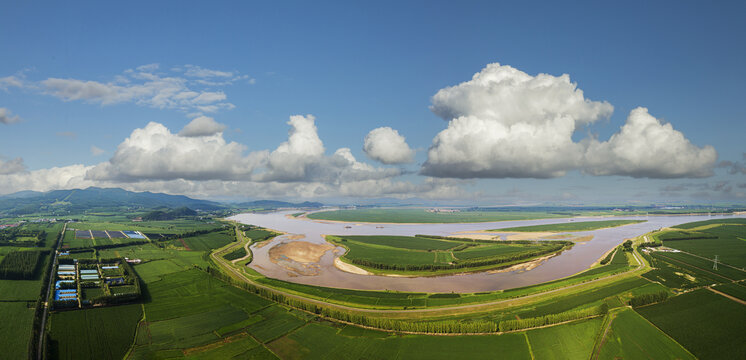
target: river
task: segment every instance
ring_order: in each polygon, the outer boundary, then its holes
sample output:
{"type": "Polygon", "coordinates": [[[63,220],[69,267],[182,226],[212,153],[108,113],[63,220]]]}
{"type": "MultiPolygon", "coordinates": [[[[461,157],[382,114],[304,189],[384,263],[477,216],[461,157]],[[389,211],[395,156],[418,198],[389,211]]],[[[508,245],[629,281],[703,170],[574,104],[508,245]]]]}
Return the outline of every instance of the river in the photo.
{"type": "Polygon", "coordinates": [[[661,228],[689,222],[722,218],[730,218],[735,216],[704,216],[696,215],[674,216],[635,216],[604,218],[563,218],[475,223],[439,224],[390,224],[329,222],[289,216],[297,210],[264,214],[247,213],[236,215],[230,218],[244,224],[251,224],[284,232],[293,235],[302,235],[301,239],[289,239],[288,235],[278,236],[268,244],[259,248],[255,244],[251,248],[255,257],[250,266],[264,276],[292,282],[320,286],[366,290],[390,290],[420,292],[479,292],[506,289],[531,285],[566,277],[587,269],[605,253],[625,240],[661,228]],[[334,259],[345,251],[340,247],[326,252],[316,266],[318,275],[299,275],[269,260],[268,250],[278,244],[293,241],[305,241],[320,244],[327,244],[322,235],[394,235],[411,236],[417,234],[456,236],[463,232],[533,225],[600,220],[631,220],[647,220],[646,222],[611,228],[582,232],[572,232],[576,236],[594,235],[591,241],[576,244],[573,248],[545,261],[532,270],[494,273],[487,272],[431,277],[398,277],[354,274],[342,271],[334,266],[334,259]]]}

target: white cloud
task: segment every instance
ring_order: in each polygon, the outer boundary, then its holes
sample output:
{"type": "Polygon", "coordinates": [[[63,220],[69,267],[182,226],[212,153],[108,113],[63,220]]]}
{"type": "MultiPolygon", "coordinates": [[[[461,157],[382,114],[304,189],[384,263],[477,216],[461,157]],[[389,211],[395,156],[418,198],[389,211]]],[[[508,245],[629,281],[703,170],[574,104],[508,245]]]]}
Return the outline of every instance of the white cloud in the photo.
{"type": "Polygon", "coordinates": [[[433,96],[431,110],[448,121],[448,127],[436,136],[428,152],[428,158],[421,171],[425,175],[454,178],[550,178],[562,176],[568,171],[579,169],[592,175],[620,175],[638,177],[661,178],[710,176],[717,155],[712,147],[697,148],[669,124],[663,125],[641,108],[634,110],[620,133],[613,135],[607,143],[591,139],[576,142],[571,138],[579,126],[610,116],[614,108],[609,103],[588,100],[566,74],[558,77],[545,74],[532,76],[508,66],[491,63],[469,81],[440,90],[433,96]]]}
{"type": "Polygon", "coordinates": [[[180,136],[172,133],[162,124],[151,122],[144,128],[134,130],[128,139],[119,145],[114,155],[108,162],[98,165],[88,173],[88,178],[98,180],[138,181],[149,179],[157,179],[166,180],[179,178],[197,180],[220,179],[233,179],[250,174],[266,155],[260,152],[244,156],[245,146],[234,142],[227,143],[220,133],[208,136],[192,137],[180,136]]]}
{"type": "MultiPolygon", "coordinates": [[[[40,82],[42,91],[66,101],[83,101],[105,105],[131,102],[141,106],[146,106],[161,109],[175,109],[187,112],[193,112],[197,110],[203,112],[213,112],[223,109],[231,109],[236,106],[226,101],[228,96],[222,91],[207,90],[204,86],[216,86],[228,84],[234,80],[229,78],[226,82],[219,84],[203,84],[198,81],[192,81],[187,77],[181,77],[176,74],[166,75],[156,72],[159,68],[158,64],[148,64],[124,71],[124,75],[116,76],[113,81],[105,82],[67,78],[49,78],[40,82]]],[[[219,72],[212,70],[197,68],[206,71],[219,72]]],[[[235,77],[240,79],[243,75],[235,77]]]]}
{"type": "Polygon", "coordinates": [[[207,78],[217,77],[228,78],[232,77],[235,75],[231,72],[224,71],[214,70],[203,68],[199,66],[193,65],[185,65],[186,70],[184,73],[185,75],[190,77],[207,78]]]}
{"type": "Polygon", "coordinates": [[[467,178],[550,178],[564,175],[567,171],[578,167],[583,155],[583,146],[572,141],[572,137],[577,125],[592,122],[610,115],[614,108],[608,103],[587,100],[566,74],[558,77],[546,74],[531,76],[509,66],[490,64],[469,81],[440,90],[433,98],[432,111],[450,122],[447,128],[435,137],[422,170],[422,174],[440,177],[467,178]]]}
{"type": "Polygon", "coordinates": [[[540,74],[532,76],[510,66],[494,63],[488,65],[468,81],[455,86],[441,89],[433,96],[431,110],[437,115],[448,121],[464,116],[470,116],[485,120],[495,121],[507,126],[520,123],[541,124],[559,117],[568,117],[579,124],[593,122],[601,118],[610,116],[614,108],[607,102],[592,101],[584,98],[583,91],[570,81],[569,75],[565,74],[557,77],[549,74],[540,74]]]}
{"type": "Polygon", "coordinates": [[[226,126],[215,121],[212,117],[200,116],[193,120],[182,129],[179,133],[180,136],[192,137],[203,136],[208,136],[217,134],[223,132],[226,128],[226,126]]]}
{"type": "Polygon", "coordinates": [[[635,177],[660,178],[705,177],[712,175],[712,170],[717,158],[717,153],[713,147],[709,145],[701,148],[694,145],[680,132],[674,129],[670,123],[664,124],[648,113],[648,109],[639,107],[631,111],[624,126],[606,142],[591,140],[587,151],[585,171],[594,175],[619,175],[635,177]]]}
{"type": "Polygon", "coordinates": [[[26,167],[24,163],[22,158],[19,157],[11,160],[6,160],[0,155],[0,175],[5,175],[17,173],[25,171],[26,167]]]}
{"type": "Polygon", "coordinates": [[[374,160],[378,161],[385,164],[395,164],[412,163],[414,156],[414,152],[406,142],[404,137],[399,134],[398,131],[388,127],[381,127],[370,131],[365,137],[363,149],[367,156],[374,160]]]}
{"type": "Polygon", "coordinates": [[[0,89],[7,90],[12,87],[20,87],[18,88],[24,87],[24,81],[22,77],[14,76],[8,76],[6,77],[0,78],[0,89]]]}
{"type": "Polygon", "coordinates": [[[340,148],[331,156],[324,156],[325,149],[322,141],[318,136],[314,117],[310,115],[304,116],[296,115],[290,117],[288,123],[291,127],[288,140],[280,145],[269,155],[265,171],[255,175],[254,180],[262,182],[319,182],[327,184],[340,184],[344,182],[386,178],[400,175],[401,171],[397,169],[375,168],[367,164],[358,162],[352,154],[349,148],[340,148]]]}
{"type": "Polygon", "coordinates": [[[96,185],[93,181],[84,179],[86,171],[92,168],[82,165],[70,165],[72,166],[59,167],[30,171],[17,172],[12,174],[0,175],[0,193],[10,193],[23,190],[46,191],[60,189],[85,188],[96,185]]]}
{"type": "Polygon", "coordinates": [[[94,156],[98,156],[104,154],[106,151],[94,145],[91,145],[90,150],[92,155],[94,156]]]}
{"type": "Polygon", "coordinates": [[[22,120],[18,115],[12,115],[12,113],[9,109],[1,107],[0,108],[0,123],[5,124],[11,124],[19,122],[22,120]]]}

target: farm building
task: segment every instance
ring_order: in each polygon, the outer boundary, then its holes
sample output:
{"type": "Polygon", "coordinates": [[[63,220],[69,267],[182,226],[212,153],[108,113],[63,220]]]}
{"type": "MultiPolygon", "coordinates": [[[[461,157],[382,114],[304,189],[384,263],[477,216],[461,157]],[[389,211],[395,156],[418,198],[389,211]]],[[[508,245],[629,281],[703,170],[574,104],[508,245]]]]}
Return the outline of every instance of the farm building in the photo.
{"type": "Polygon", "coordinates": [[[55,291],[54,300],[77,300],[77,290],[71,289],[69,290],[57,290],[55,291]]]}
{"type": "Polygon", "coordinates": [[[55,282],[55,289],[59,289],[60,288],[62,284],[75,284],[75,281],[73,280],[59,280],[55,282]]]}
{"type": "Polygon", "coordinates": [[[58,271],[57,275],[62,279],[74,279],[76,275],[76,272],[74,271],[58,271]]]}
{"type": "Polygon", "coordinates": [[[74,271],[75,269],[75,265],[59,265],[58,267],[58,271],[74,271]]]}
{"type": "Polygon", "coordinates": [[[97,274],[93,274],[91,275],[80,275],[80,279],[83,280],[99,280],[99,276],[97,274]]]}

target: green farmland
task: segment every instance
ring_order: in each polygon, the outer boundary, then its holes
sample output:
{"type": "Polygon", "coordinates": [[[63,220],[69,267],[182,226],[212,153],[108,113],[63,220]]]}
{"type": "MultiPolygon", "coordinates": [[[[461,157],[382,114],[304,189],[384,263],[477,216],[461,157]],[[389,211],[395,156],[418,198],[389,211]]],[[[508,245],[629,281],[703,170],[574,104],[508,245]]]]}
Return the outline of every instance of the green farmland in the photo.
{"type": "Polygon", "coordinates": [[[598,359],[672,359],[696,359],[693,355],[634,311],[629,309],[625,309],[612,316],[610,330],[605,337],[599,344],[600,350],[597,349],[598,359]]]}
{"type": "Polygon", "coordinates": [[[572,222],[553,224],[527,226],[496,229],[490,231],[503,232],[575,232],[595,230],[645,222],[645,220],[604,220],[600,221],[594,221],[572,222]]]}
{"type": "MultiPolygon", "coordinates": [[[[729,334],[742,333],[743,304],[700,287],[717,284],[714,289],[737,298],[744,296],[746,272],[723,265],[715,272],[709,259],[683,253],[656,251],[643,253],[654,269],[642,268],[631,251],[618,250],[609,262],[569,277],[521,288],[466,294],[352,290],[312,286],[266,278],[240,264],[232,264],[224,259],[242,255],[246,239],[236,242],[230,228],[178,239],[154,240],[139,245],[117,244],[112,247],[87,250],[86,258],[126,257],[142,261],[132,267],[141,280],[142,299],[130,304],[52,313],[48,325],[49,342],[45,348],[51,359],[83,358],[112,359],[210,359],[238,358],[269,359],[355,359],[366,358],[407,359],[494,358],[496,354],[513,359],[663,358],[680,359],[740,358],[743,349],[731,345],[738,340],[729,334]],[[565,323],[548,322],[548,327],[520,329],[505,333],[496,332],[500,324],[561,316],[571,319],[565,323]],[[701,339],[688,335],[699,322],[709,331],[729,320],[728,329],[718,335],[719,347],[708,345],[714,338],[701,339]],[[632,297],[663,292],[671,294],[665,302],[629,309],[628,304],[632,297]],[[256,283],[274,290],[260,291],[215,269],[232,266],[256,283]],[[274,291],[320,302],[322,307],[340,305],[357,308],[336,313],[302,304],[274,291]],[[369,324],[386,331],[363,328],[338,321],[342,318],[369,324]],[[465,335],[471,329],[487,329],[484,335],[465,335]],[[396,326],[429,331],[407,334],[396,326]],[[451,336],[433,336],[432,332],[457,332],[451,336]],[[677,295],[677,291],[691,289],[695,291],[677,295]],[[565,314],[592,314],[574,317],[565,314]],[[610,309],[600,313],[594,309],[610,309]]],[[[330,239],[347,248],[347,262],[356,258],[388,264],[443,265],[507,258],[565,242],[496,241],[416,236],[346,236],[330,239]]],[[[4,330],[30,332],[33,316],[32,300],[36,299],[41,285],[35,280],[0,281],[0,287],[14,295],[0,294],[11,301],[17,322],[4,325],[4,330]],[[29,312],[19,311],[25,305],[29,312]]],[[[29,348],[28,336],[7,337],[2,345],[25,355],[29,348]]],[[[261,241],[276,234],[260,229],[250,228],[244,232],[249,241],[261,241]]],[[[110,287],[111,294],[133,290],[134,285],[110,287]]],[[[98,288],[82,290],[82,298],[97,297],[98,288]]],[[[721,228],[712,223],[708,229],[685,230],[699,233],[721,228]]],[[[693,240],[664,240],[664,245],[693,240]]],[[[116,268],[101,273],[117,276],[116,268]]]]}
{"type": "Polygon", "coordinates": [[[437,274],[470,271],[475,269],[484,270],[491,268],[504,267],[554,253],[570,247],[573,243],[544,241],[540,242],[519,241],[513,242],[504,241],[498,242],[451,238],[434,238],[423,236],[410,237],[406,236],[328,236],[327,239],[348,250],[342,260],[364,268],[372,272],[381,273],[437,274]]]}
{"type": "Polygon", "coordinates": [[[746,313],[745,306],[707,290],[703,289],[674,297],[663,303],[643,307],[635,310],[675,340],[700,359],[742,359],[746,357],[746,344],[743,340],[743,335],[746,331],[746,313]]]}

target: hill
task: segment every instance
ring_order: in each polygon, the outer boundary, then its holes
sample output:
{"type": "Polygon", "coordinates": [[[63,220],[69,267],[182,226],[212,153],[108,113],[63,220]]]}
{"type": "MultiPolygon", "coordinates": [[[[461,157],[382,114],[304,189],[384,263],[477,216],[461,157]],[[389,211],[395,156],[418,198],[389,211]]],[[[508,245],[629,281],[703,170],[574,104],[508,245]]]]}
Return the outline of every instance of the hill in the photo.
{"type": "Polygon", "coordinates": [[[78,213],[107,210],[108,211],[125,208],[129,210],[140,209],[147,209],[160,207],[177,208],[186,207],[196,210],[214,210],[224,208],[222,204],[210,201],[194,199],[181,195],[170,195],[161,193],[143,192],[132,192],[117,188],[103,188],[92,187],[85,189],[57,190],[43,193],[31,192],[21,192],[0,197],[0,213],[11,215],[21,215],[41,212],[59,214],[78,213]]]}

